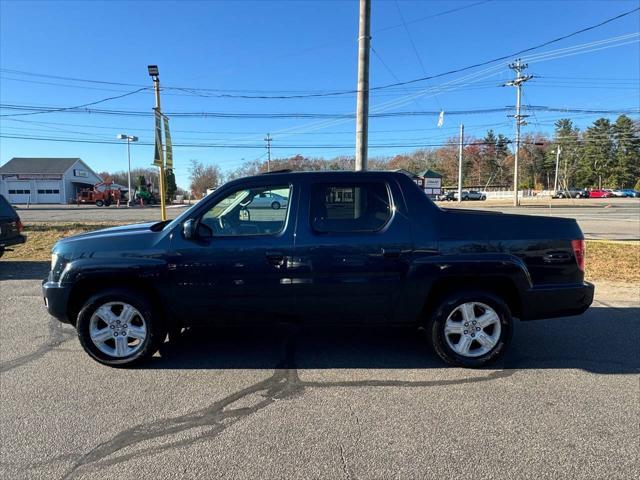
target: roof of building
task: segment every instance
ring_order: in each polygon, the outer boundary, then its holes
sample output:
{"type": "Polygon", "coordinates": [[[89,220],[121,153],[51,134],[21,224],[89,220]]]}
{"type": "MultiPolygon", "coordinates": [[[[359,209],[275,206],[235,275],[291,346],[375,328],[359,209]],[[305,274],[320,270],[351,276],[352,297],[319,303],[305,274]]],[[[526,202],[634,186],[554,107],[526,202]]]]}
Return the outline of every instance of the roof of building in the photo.
{"type": "Polygon", "coordinates": [[[81,158],[27,158],[15,157],[0,167],[0,174],[63,174],[77,162],[81,158]]]}
{"type": "Polygon", "coordinates": [[[442,175],[430,169],[428,169],[418,174],[418,176],[425,178],[442,178],[442,175]]]}

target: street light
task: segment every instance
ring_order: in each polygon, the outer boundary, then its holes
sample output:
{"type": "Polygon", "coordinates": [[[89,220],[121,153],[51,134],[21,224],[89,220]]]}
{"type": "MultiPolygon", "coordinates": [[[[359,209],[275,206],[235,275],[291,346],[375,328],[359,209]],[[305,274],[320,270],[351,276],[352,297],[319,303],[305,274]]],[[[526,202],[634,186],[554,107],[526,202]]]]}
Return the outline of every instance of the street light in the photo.
{"type": "Polygon", "coordinates": [[[128,167],[128,190],[127,195],[128,199],[127,202],[127,206],[130,207],[131,203],[131,165],[130,146],[130,142],[138,142],[138,137],[134,136],[130,136],[125,134],[118,134],[117,139],[123,140],[127,141],[128,167]]]}
{"type": "Polygon", "coordinates": [[[148,70],[149,74],[151,77],[155,77],[159,76],[159,71],[157,65],[148,65],[148,70]]]}

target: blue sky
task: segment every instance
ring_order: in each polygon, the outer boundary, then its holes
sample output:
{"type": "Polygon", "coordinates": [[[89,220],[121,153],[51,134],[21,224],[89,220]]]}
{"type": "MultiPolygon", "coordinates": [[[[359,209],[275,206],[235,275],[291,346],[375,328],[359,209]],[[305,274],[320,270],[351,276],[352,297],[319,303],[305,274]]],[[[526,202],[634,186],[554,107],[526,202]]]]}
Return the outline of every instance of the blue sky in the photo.
{"type": "MultiPolygon", "coordinates": [[[[108,1],[37,2],[1,0],[0,10],[0,104],[69,107],[123,94],[151,84],[145,65],[159,64],[161,83],[168,88],[162,92],[163,112],[290,113],[352,113],[355,109],[355,95],[298,99],[246,99],[205,96],[215,94],[290,95],[354,89],[356,85],[358,1],[108,1]]],[[[373,87],[440,73],[511,53],[582,28],[640,6],[638,1],[619,1],[391,1],[372,0],[372,28],[371,83],[373,87]]],[[[640,106],[640,53],[638,39],[640,17],[637,13],[525,55],[534,79],[526,84],[524,104],[587,109],[626,109],[640,106]]],[[[464,123],[467,134],[481,136],[490,128],[512,137],[513,123],[504,112],[450,115],[446,112],[514,106],[515,90],[498,86],[514,76],[504,61],[456,74],[372,93],[371,109],[378,112],[445,111],[444,127],[436,128],[437,115],[371,118],[370,156],[395,154],[416,149],[402,145],[436,145],[456,134],[459,124],[464,123]]],[[[265,154],[263,137],[271,132],[274,157],[297,154],[328,157],[353,154],[354,119],[238,119],[203,117],[171,118],[173,143],[239,146],[243,148],[185,146],[175,148],[176,175],[180,186],[188,186],[188,162],[193,159],[231,169],[265,154]]],[[[1,135],[113,141],[119,132],[138,136],[142,142],[153,142],[153,118],[145,117],[67,112],[0,118],[1,135]]],[[[0,138],[0,165],[15,156],[80,156],[96,170],[123,170],[126,166],[126,147],[119,145],[0,138]]],[[[551,131],[555,119],[569,115],[582,128],[601,115],[538,112],[530,118],[524,132],[551,131]]],[[[101,109],[147,111],[153,107],[153,92],[149,90],[94,106],[101,109]]],[[[132,150],[133,166],[148,166],[152,162],[153,147],[137,144],[132,150]]],[[[0,114],[16,114],[16,110],[1,109],[0,114]]]]}

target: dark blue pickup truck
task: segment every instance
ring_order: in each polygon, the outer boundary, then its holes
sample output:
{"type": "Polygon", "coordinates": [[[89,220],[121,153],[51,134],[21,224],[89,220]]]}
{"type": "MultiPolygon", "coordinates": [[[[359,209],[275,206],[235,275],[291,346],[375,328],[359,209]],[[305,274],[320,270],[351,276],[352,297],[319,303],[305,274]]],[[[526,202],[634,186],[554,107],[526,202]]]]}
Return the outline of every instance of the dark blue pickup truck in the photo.
{"type": "Polygon", "coordinates": [[[300,173],[280,172],[235,180],[223,186],[172,221],[110,228],[61,240],[53,248],[52,269],[42,288],[48,311],[61,321],[75,325],[82,347],[97,361],[114,366],[131,364],[152,356],[169,333],[197,324],[244,325],[284,322],[308,324],[380,324],[411,325],[425,328],[436,353],[448,363],[475,368],[495,359],[504,352],[511,338],[513,319],[528,320],[574,315],[584,312],[593,300],[594,286],[584,281],[584,239],[575,220],[438,208],[406,174],[387,172],[326,172],[300,173]]]}

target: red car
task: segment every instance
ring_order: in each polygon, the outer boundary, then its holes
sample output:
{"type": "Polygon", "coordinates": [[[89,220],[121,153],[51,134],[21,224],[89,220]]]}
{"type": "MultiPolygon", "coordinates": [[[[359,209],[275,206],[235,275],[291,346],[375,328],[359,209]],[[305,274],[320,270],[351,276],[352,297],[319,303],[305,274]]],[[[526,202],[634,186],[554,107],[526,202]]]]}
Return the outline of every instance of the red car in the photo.
{"type": "Polygon", "coordinates": [[[602,189],[596,189],[594,190],[590,190],[589,193],[589,197],[592,198],[609,198],[614,196],[610,190],[602,189]]]}

